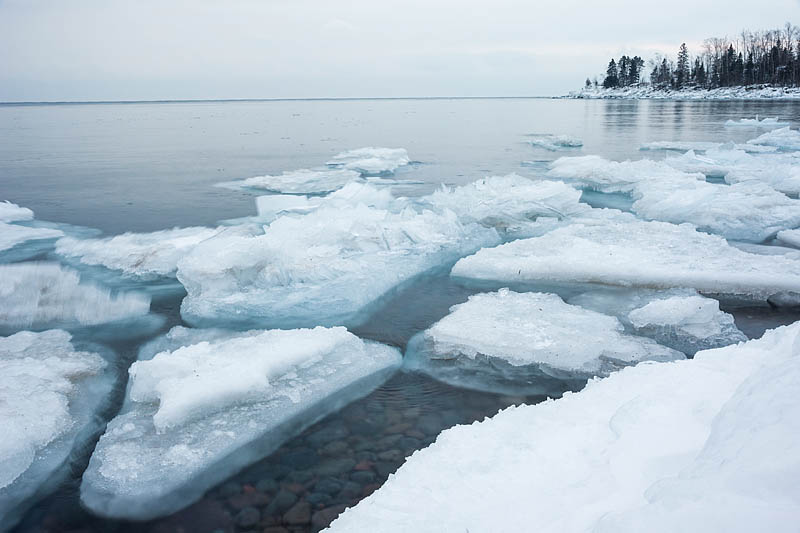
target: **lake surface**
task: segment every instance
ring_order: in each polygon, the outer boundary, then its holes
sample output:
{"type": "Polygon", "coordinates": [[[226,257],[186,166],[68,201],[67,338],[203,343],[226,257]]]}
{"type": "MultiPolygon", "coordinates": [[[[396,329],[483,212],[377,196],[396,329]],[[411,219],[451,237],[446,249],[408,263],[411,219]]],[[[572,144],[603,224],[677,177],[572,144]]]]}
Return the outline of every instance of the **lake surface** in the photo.
{"type": "MultiPolygon", "coordinates": [[[[255,214],[254,194],[215,187],[215,183],[322,165],[338,152],[365,146],[404,147],[416,163],[397,172],[396,177],[424,182],[395,188],[395,195],[424,195],[441,184],[463,184],[487,175],[518,174],[535,177],[548,161],[564,155],[596,154],[611,159],[641,158],[640,144],[653,141],[744,141],[761,133],[757,130],[724,127],[728,119],[773,115],[800,124],[800,102],[698,102],[528,99],[409,99],[405,100],[289,101],[27,105],[0,105],[0,198],[33,209],[37,219],[96,228],[107,234],[196,225],[214,225],[217,221],[255,214]],[[584,147],[554,151],[533,147],[526,141],[535,134],[565,134],[582,139],[584,147]]],[[[31,511],[16,531],[26,531],[311,531],[374,490],[415,450],[428,445],[445,427],[478,420],[514,403],[542,401],[540,397],[508,397],[456,389],[417,375],[400,373],[375,392],[315,425],[268,457],[210,491],[199,503],[170,517],[144,524],[99,519],[82,510],[77,501],[77,486],[91,450],[83,450],[70,481],[31,511]],[[308,503],[287,520],[284,513],[299,501],[308,503]]],[[[410,337],[444,316],[450,306],[464,301],[475,291],[455,284],[443,275],[421,279],[390,298],[354,333],[403,348],[410,337]]],[[[766,328],[800,319],[797,313],[758,308],[729,308],[748,337],[759,336],[766,328]]],[[[153,310],[168,317],[160,333],[180,322],[180,295],[157,301],[153,310]]],[[[108,343],[121,357],[121,376],[146,338],[108,343]]],[[[116,409],[122,400],[121,386],[116,392],[116,409]]]]}

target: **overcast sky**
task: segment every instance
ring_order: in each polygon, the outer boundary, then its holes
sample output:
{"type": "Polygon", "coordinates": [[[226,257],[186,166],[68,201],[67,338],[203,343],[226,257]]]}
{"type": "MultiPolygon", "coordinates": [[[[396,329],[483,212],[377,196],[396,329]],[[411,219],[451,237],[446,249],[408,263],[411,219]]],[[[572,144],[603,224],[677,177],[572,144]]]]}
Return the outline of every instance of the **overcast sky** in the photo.
{"type": "Polygon", "coordinates": [[[650,57],[656,50],[674,54],[682,40],[695,52],[706,37],[737,34],[742,28],[761,29],[782,26],[787,20],[800,25],[800,0],[743,0],[601,1],[553,0],[249,0],[0,0],[0,101],[397,96],[475,96],[556,95],[580,87],[587,76],[601,73],[610,57],[626,53],[650,57]]]}

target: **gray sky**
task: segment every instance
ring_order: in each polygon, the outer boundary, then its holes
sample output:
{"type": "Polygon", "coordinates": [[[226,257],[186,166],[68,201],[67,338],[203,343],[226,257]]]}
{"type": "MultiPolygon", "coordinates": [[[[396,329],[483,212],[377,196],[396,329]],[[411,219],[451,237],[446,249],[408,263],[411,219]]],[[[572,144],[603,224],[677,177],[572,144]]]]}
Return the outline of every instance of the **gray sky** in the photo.
{"type": "Polygon", "coordinates": [[[0,101],[290,97],[558,95],[580,87],[587,76],[601,73],[610,57],[626,53],[649,57],[657,51],[673,54],[683,40],[696,52],[705,37],[737,34],[742,28],[761,29],[782,26],[787,20],[800,25],[800,0],[726,0],[675,0],[664,2],[620,0],[590,1],[564,0],[346,0],[0,0],[0,101]]]}

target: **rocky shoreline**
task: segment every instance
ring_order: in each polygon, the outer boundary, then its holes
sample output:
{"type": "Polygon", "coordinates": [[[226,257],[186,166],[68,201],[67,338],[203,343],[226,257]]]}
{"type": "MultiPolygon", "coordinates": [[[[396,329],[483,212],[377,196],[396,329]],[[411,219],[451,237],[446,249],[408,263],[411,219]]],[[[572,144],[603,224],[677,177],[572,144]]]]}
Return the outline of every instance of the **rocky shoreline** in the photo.
{"type": "Polygon", "coordinates": [[[675,89],[669,89],[655,88],[649,85],[642,85],[617,88],[590,87],[571,92],[561,97],[567,99],[648,99],[671,100],[800,100],[800,88],[796,87],[749,86],[725,87],[710,89],[697,88],[675,89]]]}

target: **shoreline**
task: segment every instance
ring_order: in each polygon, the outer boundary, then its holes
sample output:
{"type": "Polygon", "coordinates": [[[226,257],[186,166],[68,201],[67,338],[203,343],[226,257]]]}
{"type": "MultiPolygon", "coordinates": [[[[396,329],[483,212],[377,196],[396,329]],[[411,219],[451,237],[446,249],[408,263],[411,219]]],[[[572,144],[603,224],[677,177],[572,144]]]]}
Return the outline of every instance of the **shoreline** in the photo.
{"type": "Polygon", "coordinates": [[[731,100],[769,100],[800,101],[800,87],[743,86],[714,88],[713,89],[690,88],[681,90],[654,88],[650,86],[631,86],[622,88],[607,89],[598,87],[584,88],[559,97],[565,99],[617,99],[638,100],[643,99],[666,100],[708,100],[712,101],[731,100]]]}

